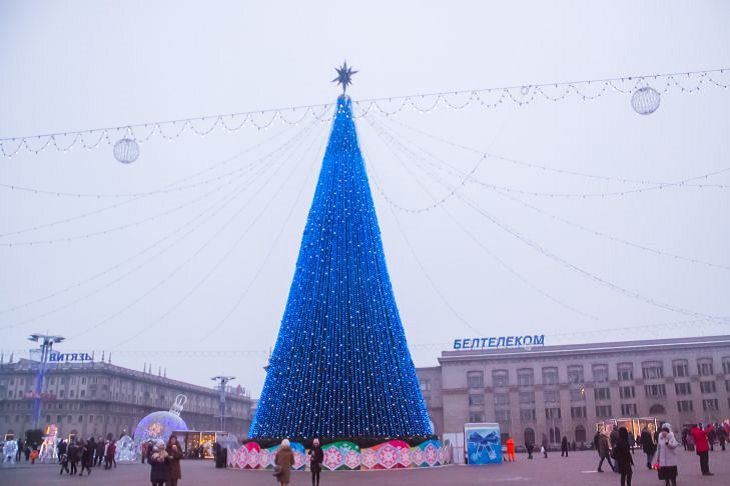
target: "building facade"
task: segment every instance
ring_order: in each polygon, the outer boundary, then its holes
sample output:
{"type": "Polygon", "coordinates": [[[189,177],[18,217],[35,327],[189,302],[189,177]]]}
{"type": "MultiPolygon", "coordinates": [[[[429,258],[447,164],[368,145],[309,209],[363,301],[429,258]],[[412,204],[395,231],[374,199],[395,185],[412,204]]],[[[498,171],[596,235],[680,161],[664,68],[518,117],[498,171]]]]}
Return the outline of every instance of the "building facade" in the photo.
{"type": "Polygon", "coordinates": [[[531,441],[539,443],[545,435],[552,444],[559,443],[563,435],[578,444],[591,442],[598,423],[609,419],[655,417],[658,422],[671,422],[675,427],[694,422],[718,422],[730,416],[730,336],[707,337],[535,347],[531,348],[445,351],[438,359],[439,366],[417,369],[421,388],[431,419],[439,435],[463,432],[464,422],[499,422],[503,434],[510,434],[519,445],[531,441]]]}
{"type": "MultiPolygon", "coordinates": [[[[83,363],[62,363],[51,365],[45,376],[40,428],[52,423],[57,425],[62,436],[74,433],[83,437],[113,434],[116,438],[123,432],[132,433],[140,419],[154,411],[170,409],[177,394],[184,394],[187,398],[181,416],[191,430],[220,430],[220,391],[174,380],[155,374],[128,369],[105,362],[83,363]]],[[[0,431],[3,435],[9,432],[21,437],[32,425],[32,406],[38,362],[24,359],[17,362],[0,365],[0,431]]],[[[251,420],[251,412],[254,402],[241,387],[228,387],[226,395],[226,408],[225,417],[226,429],[239,437],[245,437],[251,420]]]]}

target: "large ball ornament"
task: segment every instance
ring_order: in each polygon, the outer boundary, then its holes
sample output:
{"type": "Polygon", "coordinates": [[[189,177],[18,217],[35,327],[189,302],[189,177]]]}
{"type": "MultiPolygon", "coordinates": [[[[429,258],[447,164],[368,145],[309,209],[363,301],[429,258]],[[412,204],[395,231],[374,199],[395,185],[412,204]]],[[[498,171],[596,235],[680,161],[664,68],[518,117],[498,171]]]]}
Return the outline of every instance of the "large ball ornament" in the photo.
{"type": "Polygon", "coordinates": [[[636,90],[632,96],[631,103],[633,108],[638,114],[645,115],[651,114],[657,110],[660,104],[660,93],[651,87],[646,86],[636,90]]]}
{"type": "Polygon", "coordinates": [[[140,151],[138,143],[134,140],[129,138],[122,138],[115,143],[113,149],[114,156],[116,160],[122,163],[127,164],[134,162],[139,157],[140,151]]]}
{"type": "Polygon", "coordinates": [[[135,430],[133,439],[138,448],[142,442],[152,439],[160,439],[166,442],[169,438],[173,431],[184,431],[189,429],[186,424],[180,416],[168,411],[158,411],[150,414],[143,418],[138,424],[135,430]]]}

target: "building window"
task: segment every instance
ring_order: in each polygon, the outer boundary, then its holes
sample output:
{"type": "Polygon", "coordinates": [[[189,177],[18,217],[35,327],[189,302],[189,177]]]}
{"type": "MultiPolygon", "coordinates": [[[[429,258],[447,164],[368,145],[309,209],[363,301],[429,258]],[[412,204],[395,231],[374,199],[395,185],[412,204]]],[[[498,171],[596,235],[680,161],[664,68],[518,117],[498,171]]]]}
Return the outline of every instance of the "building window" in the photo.
{"type": "Polygon", "coordinates": [[[693,410],[693,402],[690,400],[684,400],[682,401],[678,401],[677,403],[677,407],[679,412],[692,412],[693,410]]]}
{"type": "Polygon", "coordinates": [[[718,406],[718,400],[716,399],[705,399],[701,402],[703,402],[703,410],[706,411],[717,411],[719,407],[718,406]]]}
{"type": "Polygon", "coordinates": [[[478,423],[485,422],[484,413],[482,412],[470,412],[469,417],[469,421],[473,423],[478,423]]]}
{"type": "Polygon", "coordinates": [[[570,388],[570,393],[571,401],[573,402],[580,401],[584,401],[585,399],[585,392],[584,388],[572,388],[571,390],[570,388]]]}
{"type": "Polygon", "coordinates": [[[509,399],[509,395],[506,393],[495,393],[494,396],[494,401],[495,405],[509,405],[510,401],[509,399]]]}
{"type": "Polygon", "coordinates": [[[54,383],[55,385],[55,377],[50,377],[49,380],[49,384],[53,385],[54,383]]]}
{"type": "Polygon", "coordinates": [[[601,387],[599,388],[595,388],[594,391],[594,396],[596,400],[606,400],[610,399],[610,389],[607,387],[601,387]]]}
{"type": "Polygon", "coordinates": [[[661,397],[666,396],[666,390],[664,384],[656,384],[652,385],[644,385],[645,393],[645,397],[661,397]]]}
{"type": "Polygon", "coordinates": [[[568,382],[574,384],[582,384],[584,381],[584,375],[583,366],[577,365],[572,365],[568,367],[568,382]]]}
{"type": "Polygon", "coordinates": [[[730,392],[730,380],[726,380],[725,383],[727,393],[728,392],[730,392]]]}
{"type": "Polygon", "coordinates": [[[655,404],[650,407],[649,412],[652,415],[662,415],[666,413],[666,411],[663,405],[659,404],[655,404]]]}
{"type": "Polygon", "coordinates": [[[586,418],[587,416],[587,408],[584,406],[580,407],[571,407],[571,418],[575,419],[576,418],[586,418]]]}
{"type": "Polygon", "coordinates": [[[702,358],[704,359],[699,359],[697,363],[698,373],[701,376],[709,376],[713,375],[713,364],[711,359],[707,358],[702,358]]]}
{"type": "Polygon", "coordinates": [[[637,413],[637,409],[636,404],[621,404],[621,413],[623,417],[634,417],[638,415],[637,413]]]}
{"type": "Polygon", "coordinates": [[[72,384],[76,384],[77,380],[78,379],[74,376],[72,376],[70,382],[72,384]]]}
{"type": "Polygon", "coordinates": [[[550,407],[552,408],[547,408],[545,409],[545,413],[546,419],[560,419],[561,417],[561,409],[558,407],[550,407]]]}
{"type": "Polygon", "coordinates": [[[675,383],[675,391],[676,395],[687,395],[691,394],[691,384],[689,383],[675,383]]]}
{"type": "Polygon", "coordinates": [[[723,370],[724,374],[730,374],[730,357],[724,357],[722,358],[722,362],[723,370]]]}
{"type": "Polygon", "coordinates": [[[689,376],[688,365],[688,360],[674,360],[673,363],[673,373],[674,377],[685,377],[689,376]]]}
{"type": "Polygon", "coordinates": [[[492,373],[493,387],[507,387],[509,383],[508,376],[508,370],[494,370],[492,373]]]}
{"type": "Polygon", "coordinates": [[[600,406],[596,406],[596,415],[597,417],[604,418],[611,417],[612,413],[611,412],[611,406],[609,405],[598,405],[600,406]]]}
{"type": "Polygon", "coordinates": [[[654,379],[663,378],[664,375],[663,370],[663,363],[656,361],[642,362],[642,377],[645,379],[654,379]]]}
{"type": "Polygon", "coordinates": [[[635,390],[634,386],[623,386],[619,388],[620,396],[620,398],[624,399],[631,398],[635,398],[635,390]]]}
{"type": "Polygon", "coordinates": [[[78,420],[79,424],[81,422],[83,422],[83,415],[79,415],[78,420]]]}
{"type": "Polygon", "coordinates": [[[81,384],[86,384],[87,380],[86,377],[82,377],[81,382],[81,384]]]}
{"type": "Polygon", "coordinates": [[[470,406],[480,406],[484,405],[484,395],[482,394],[470,394],[468,400],[470,406]]]}
{"type": "Polygon", "coordinates": [[[605,382],[609,380],[608,369],[608,365],[602,364],[597,365],[593,365],[592,370],[594,382],[605,382]]]}
{"type": "Polygon", "coordinates": [[[484,384],[483,375],[483,371],[468,371],[467,374],[467,386],[470,388],[483,388],[484,384]]]}
{"type": "Polygon", "coordinates": [[[426,379],[420,381],[420,388],[422,392],[429,391],[431,390],[431,384],[430,380],[426,379]]]}
{"type": "Polygon", "coordinates": [[[559,381],[558,368],[556,367],[547,367],[542,369],[542,380],[544,385],[557,385],[559,381]]]}
{"type": "Polygon", "coordinates": [[[714,381],[704,381],[700,382],[700,387],[701,393],[715,393],[716,391],[716,385],[714,381]]]}
{"type": "Polygon", "coordinates": [[[534,421],[536,418],[536,414],[535,409],[521,409],[520,412],[520,419],[523,421],[534,421]]]}
{"type": "Polygon", "coordinates": [[[65,390],[60,390],[59,395],[60,398],[65,398],[65,390]]]}
{"type": "Polygon", "coordinates": [[[74,398],[75,396],[75,390],[70,390],[69,396],[70,398],[74,398]]]}
{"type": "Polygon", "coordinates": [[[534,369],[520,369],[517,373],[518,382],[518,386],[524,387],[533,386],[534,384],[534,369]]]}
{"type": "Polygon", "coordinates": [[[633,381],[633,363],[619,363],[617,367],[618,381],[633,381]]]}
{"type": "Polygon", "coordinates": [[[545,390],[544,393],[544,401],[547,403],[555,403],[559,402],[559,391],[557,390],[545,390]]]}
{"type": "Polygon", "coordinates": [[[519,403],[522,404],[534,404],[535,402],[535,393],[532,391],[522,391],[524,392],[519,392],[519,403]]]}
{"type": "Polygon", "coordinates": [[[80,397],[83,398],[85,397],[85,390],[81,390],[80,393],[80,397]]]}
{"type": "Polygon", "coordinates": [[[509,423],[511,419],[510,410],[496,410],[495,413],[495,420],[500,423],[509,423]]]}

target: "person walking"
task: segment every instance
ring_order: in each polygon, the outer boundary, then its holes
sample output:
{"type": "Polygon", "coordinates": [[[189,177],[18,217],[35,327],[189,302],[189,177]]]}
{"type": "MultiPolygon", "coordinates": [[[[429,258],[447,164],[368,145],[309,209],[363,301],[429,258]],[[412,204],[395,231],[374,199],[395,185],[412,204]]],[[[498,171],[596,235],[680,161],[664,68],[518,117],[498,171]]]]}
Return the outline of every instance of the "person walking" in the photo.
{"type": "Polygon", "coordinates": [[[633,473],[632,468],[634,464],[631,452],[628,429],[624,427],[620,427],[617,431],[617,435],[616,446],[612,449],[612,454],[616,462],[616,466],[621,476],[620,482],[621,486],[631,486],[632,477],[633,473]]]}
{"type": "Polygon", "coordinates": [[[166,451],[168,455],[169,481],[168,486],[177,486],[178,479],[181,479],[181,471],[180,460],[183,456],[181,448],[176,435],[171,435],[166,446],[166,451]]]}
{"type": "Polygon", "coordinates": [[[68,458],[70,465],[70,475],[76,475],[79,458],[80,450],[78,445],[75,440],[70,440],[68,448],[68,458]]]}
{"type": "Polygon", "coordinates": [[[698,424],[689,431],[694,440],[696,453],[700,459],[700,468],[703,476],[712,476],[715,475],[709,472],[709,455],[710,443],[709,445],[708,434],[715,429],[711,424],[703,429],[702,424],[698,424]]]}
{"type": "Polygon", "coordinates": [[[632,456],[634,454],[635,444],[636,446],[636,441],[634,436],[633,431],[629,430],[628,433],[628,439],[629,445],[631,452],[632,456]]]}
{"type": "Polygon", "coordinates": [[[568,457],[568,455],[569,449],[567,436],[563,436],[561,444],[561,457],[568,457]]]}
{"type": "Polygon", "coordinates": [[[294,455],[288,439],[284,439],[281,443],[281,445],[275,456],[275,460],[276,470],[274,475],[281,486],[286,486],[290,483],[291,468],[294,464],[294,455]]]}
{"type": "Polygon", "coordinates": [[[665,481],[665,486],[676,486],[676,479],[678,474],[677,463],[677,457],[676,450],[680,445],[675,436],[669,423],[664,423],[658,436],[656,456],[653,461],[659,465],[658,474],[659,479],[665,481]]]}
{"type": "Polygon", "coordinates": [[[647,468],[651,470],[652,468],[652,460],[656,450],[655,445],[650,432],[647,427],[643,427],[642,431],[639,439],[642,449],[646,455],[647,460],[646,461],[647,468]]]}
{"type": "Polygon", "coordinates": [[[90,440],[84,443],[80,440],[80,456],[81,470],[78,476],[82,476],[85,469],[87,470],[90,476],[91,471],[91,467],[93,459],[93,450],[91,447],[90,440]]]}
{"type": "Polygon", "coordinates": [[[615,468],[611,460],[610,454],[609,439],[605,434],[598,432],[597,435],[597,449],[600,460],[598,465],[597,472],[603,472],[602,467],[603,461],[606,460],[613,471],[615,472],[615,468]]]}
{"type": "Polygon", "coordinates": [[[67,449],[67,445],[66,441],[62,439],[58,444],[57,447],[57,454],[60,464],[62,456],[66,455],[67,449]]]}
{"type": "Polygon", "coordinates": [[[512,437],[508,437],[506,441],[506,445],[507,459],[510,463],[515,461],[515,445],[514,441],[512,437]]]}
{"type": "Polygon", "coordinates": [[[150,480],[153,486],[163,486],[170,480],[170,472],[168,466],[168,459],[169,457],[165,449],[165,444],[162,440],[158,439],[154,443],[147,461],[150,466],[150,480]]]}
{"type": "Polygon", "coordinates": [[[533,455],[534,445],[532,442],[533,441],[526,441],[526,442],[525,446],[528,453],[528,458],[526,459],[533,459],[533,455]]]}
{"type": "Polygon", "coordinates": [[[727,437],[723,426],[721,425],[720,425],[716,427],[716,434],[722,451],[726,451],[726,445],[727,437]]]}
{"type": "Polygon", "coordinates": [[[69,466],[69,461],[68,456],[66,452],[65,452],[59,456],[61,467],[59,475],[62,475],[64,471],[68,474],[70,475],[69,466]]]}
{"type": "Polygon", "coordinates": [[[111,469],[113,463],[116,467],[115,459],[116,447],[115,441],[109,440],[105,449],[105,469],[111,469]]]}
{"type": "Polygon", "coordinates": [[[543,434],[541,446],[541,452],[543,453],[544,457],[544,458],[548,458],[548,450],[549,444],[547,436],[543,434]]]}
{"type": "Polygon", "coordinates": [[[102,437],[100,435],[96,443],[95,460],[95,467],[101,467],[104,460],[106,445],[102,437]]]}
{"type": "Polygon", "coordinates": [[[319,439],[315,438],[313,441],[312,447],[309,452],[310,458],[310,467],[312,479],[312,486],[319,486],[321,469],[321,465],[323,461],[323,451],[320,445],[319,439]]]}

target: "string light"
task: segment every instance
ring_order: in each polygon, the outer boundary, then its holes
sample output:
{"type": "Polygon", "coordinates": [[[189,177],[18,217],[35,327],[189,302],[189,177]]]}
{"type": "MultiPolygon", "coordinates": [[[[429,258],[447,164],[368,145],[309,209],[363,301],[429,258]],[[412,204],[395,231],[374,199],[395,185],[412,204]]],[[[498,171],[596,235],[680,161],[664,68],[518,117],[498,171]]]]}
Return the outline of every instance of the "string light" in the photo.
{"type": "MultiPolygon", "coordinates": [[[[499,186],[488,184],[481,184],[491,189],[498,195],[518,203],[530,209],[560,222],[596,236],[647,252],[669,258],[726,270],[730,270],[730,266],[706,261],[692,257],[684,256],[650,247],[626,240],[607,233],[595,230],[558,216],[511,195],[499,186]]],[[[407,137],[402,137],[441,165],[434,164],[425,159],[421,159],[438,170],[445,171],[460,178],[458,184],[454,187],[454,191],[458,191],[463,186],[462,182],[467,174],[455,169],[452,165],[427,150],[407,137]]],[[[395,208],[405,212],[416,212],[395,203],[381,190],[383,197],[395,208]]],[[[444,181],[429,171],[425,171],[444,185],[444,181]]],[[[384,127],[380,125],[381,129],[380,134],[385,134],[384,127]]],[[[414,177],[415,182],[419,181],[414,177]]],[[[387,134],[393,139],[392,135],[387,134]]]]}
{"type": "MultiPolygon", "coordinates": [[[[455,142],[408,125],[395,119],[389,118],[384,123],[395,124],[410,131],[459,149],[495,160],[505,162],[517,166],[563,175],[628,184],[650,186],[608,192],[586,193],[563,193],[528,191],[484,182],[474,177],[469,177],[468,182],[491,188],[532,196],[541,196],[555,198],[601,198],[626,195],[661,190],[667,188],[683,188],[687,187],[729,189],[730,185],[705,183],[696,184],[695,181],[706,179],[730,172],[730,167],[725,167],[711,172],[674,181],[662,181],[616,177],[555,168],[525,161],[481,150],[455,142]]],[[[388,131],[393,131],[391,127],[388,131]]]]}
{"type": "MultiPolygon", "coordinates": [[[[143,199],[150,196],[162,194],[168,194],[174,191],[194,188],[225,179],[232,175],[249,170],[275,154],[282,148],[287,146],[297,139],[301,133],[313,127],[309,125],[294,137],[286,141],[271,152],[258,158],[241,168],[227,172],[216,177],[205,179],[194,184],[183,185],[188,181],[219,168],[259,148],[265,144],[272,141],[286,131],[281,132],[220,161],[202,170],[154,190],[143,193],[132,194],[130,198],[119,202],[77,215],[0,234],[0,238],[4,237],[13,236],[69,223],[107,212],[143,199]]],[[[128,197],[131,195],[109,194],[89,194],[47,191],[36,188],[29,188],[0,183],[0,186],[34,193],[77,198],[86,197],[98,198],[115,197],[128,197]]]]}
{"type": "MultiPolygon", "coordinates": [[[[231,216],[204,242],[190,255],[170,272],[151,286],[144,292],[138,296],[133,300],[106,317],[79,332],[71,337],[73,338],[84,335],[91,331],[99,328],[125,312],[146,298],[173,278],[184,268],[206,249],[210,243],[217,240],[219,235],[224,231],[231,227],[232,222],[244,211],[269,184],[273,180],[280,170],[291,157],[291,153],[286,159],[279,163],[271,174],[263,183],[239,209],[231,216]]],[[[265,210],[266,205],[255,219],[258,220],[265,210]]],[[[173,307],[164,314],[174,311],[173,307]]]]}
{"type": "Polygon", "coordinates": [[[432,432],[399,316],[385,262],[377,219],[357,139],[350,98],[340,97],[338,106],[303,238],[288,301],[255,416],[249,432],[250,438],[375,437],[429,436],[432,432]]]}
{"type": "MultiPolygon", "coordinates": [[[[502,267],[528,287],[560,306],[583,317],[593,320],[598,320],[598,317],[580,310],[558,298],[535,284],[518,272],[490,250],[487,246],[452,215],[443,205],[439,205],[440,209],[448,216],[451,221],[477,244],[485,253],[502,267]]],[[[401,226],[400,221],[392,209],[400,209],[406,212],[414,212],[402,209],[388,197],[380,185],[377,173],[373,167],[373,179],[380,194],[386,201],[397,224],[396,226],[407,245],[414,259],[435,292],[453,315],[473,331],[481,332],[462,316],[439,289],[434,280],[421,262],[401,226]]],[[[413,175],[413,180],[428,194],[432,196],[430,192],[418,179],[398,155],[393,150],[390,144],[385,145],[405,169],[413,175]]],[[[379,137],[383,132],[379,132],[379,137]]]]}
{"type": "MultiPolygon", "coordinates": [[[[545,248],[500,220],[485,210],[470,198],[458,192],[456,192],[457,198],[463,201],[478,214],[500,229],[549,259],[559,264],[620,294],[659,308],[682,314],[699,318],[730,323],[730,316],[716,316],[673,305],[653,298],[647,297],[640,293],[622,287],[607,279],[592,273],[568,261],[545,248]]],[[[415,159],[421,159],[418,155],[398,141],[393,139],[408,153],[415,159]]],[[[442,181],[436,180],[448,189],[452,188],[442,181]]]]}
{"type": "MultiPolygon", "coordinates": [[[[162,322],[173,313],[182,305],[187,302],[191,295],[205,283],[221,266],[239,246],[242,240],[249,234],[251,230],[264,215],[289,181],[297,169],[297,165],[294,165],[289,173],[286,177],[282,178],[283,183],[279,185],[262,207],[258,214],[244,228],[227,251],[221,255],[215,263],[209,267],[209,269],[187,292],[154,321],[148,323],[136,333],[132,334],[113,346],[112,349],[135,340],[143,334],[148,332],[162,322]]],[[[314,146],[318,138],[314,138],[305,151],[305,158],[314,146]]],[[[278,170],[272,174],[272,177],[277,174],[278,170]]]]}
{"type": "MultiPolygon", "coordinates": [[[[118,277],[102,286],[91,291],[71,301],[44,312],[18,322],[1,327],[0,330],[21,326],[56,313],[84,301],[117,283],[126,277],[136,272],[150,263],[158,261],[158,257],[167,252],[186,238],[207,221],[201,218],[204,214],[211,211],[215,215],[221,207],[214,204],[193,219],[202,219],[199,223],[192,227],[184,234],[140,264],[118,277]]],[[[111,315],[96,324],[87,330],[95,329],[116,317],[132,307],[163,285],[177,274],[199,254],[224,231],[235,218],[248,207],[258,193],[271,181],[278,171],[292,155],[292,149],[288,156],[280,162],[271,166],[264,166],[264,168],[275,167],[274,171],[259,189],[239,207],[235,214],[231,217],[191,255],[166,276],[155,284],[140,296],[111,315]]],[[[224,197],[221,204],[224,205],[241,195],[238,189],[242,189],[246,186],[241,186],[232,192],[232,196],[227,201],[224,197]]],[[[9,310],[14,310],[17,306],[9,310]]]]}
{"type": "MultiPolygon", "coordinates": [[[[408,108],[424,113],[430,112],[442,105],[452,110],[460,110],[474,104],[487,108],[495,108],[508,101],[518,106],[525,106],[539,99],[554,102],[562,101],[571,95],[581,101],[592,101],[609,93],[632,94],[650,82],[659,89],[655,91],[662,95],[674,89],[682,93],[696,93],[704,85],[727,89],[730,83],[718,80],[726,76],[728,68],[710,70],[642,75],[589,80],[518,85],[495,88],[453,91],[359,100],[354,102],[354,118],[366,116],[373,110],[388,116],[394,115],[408,108]],[[455,102],[453,98],[466,97],[466,101],[455,102]],[[398,105],[393,109],[387,109],[394,103],[398,105]],[[694,86],[688,87],[684,84],[693,82],[694,86]]],[[[229,132],[235,132],[247,125],[259,129],[269,128],[276,120],[286,124],[296,125],[308,118],[323,122],[329,122],[333,104],[310,105],[206,116],[93,129],[74,132],[64,132],[0,139],[0,154],[5,157],[15,157],[22,149],[36,155],[51,146],[60,152],[66,152],[79,145],[86,150],[93,150],[103,143],[112,144],[112,140],[127,137],[139,144],[147,142],[157,136],[167,140],[176,139],[188,131],[203,137],[220,128],[229,132]]]]}

